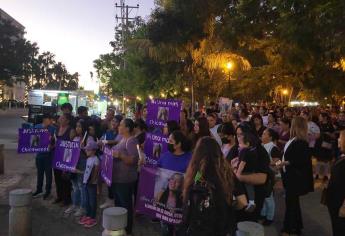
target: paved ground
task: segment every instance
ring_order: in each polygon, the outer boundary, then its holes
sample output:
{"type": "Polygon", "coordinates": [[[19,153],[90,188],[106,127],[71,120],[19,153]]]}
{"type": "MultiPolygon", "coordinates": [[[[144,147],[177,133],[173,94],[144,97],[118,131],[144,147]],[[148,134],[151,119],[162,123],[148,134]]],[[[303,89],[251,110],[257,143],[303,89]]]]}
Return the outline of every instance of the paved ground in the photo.
{"type": "MultiPolygon", "coordinates": [[[[16,145],[6,145],[5,156],[5,175],[0,176],[0,236],[8,235],[8,192],[12,189],[22,187],[34,189],[35,183],[34,155],[18,155],[13,148],[16,145]]],[[[67,236],[82,235],[89,236],[101,235],[101,225],[91,230],[86,230],[74,222],[77,220],[70,216],[65,216],[63,213],[64,209],[51,204],[51,200],[47,201],[40,199],[34,199],[32,211],[33,221],[33,236],[67,236]]],[[[305,228],[303,236],[331,236],[330,223],[326,208],[320,205],[320,191],[319,190],[306,196],[302,197],[302,209],[305,228]]],[[[15,144],[17,129],[20,125],[22,121],[18,116],[26,112],[20,111],[13,111],[9,113],[0,113],[0,143],[15,144]]],[[[159,235],[159,224],[153,224],[145,217],[141,216],[136,218],[133,234],[137,236],[154,236],[159,235]]],[[[283,214],[284,210],[283,193],[279,187],[276,192],[277,212],[276,220],[274,225],[265,229],[265,236],[277,236],[282,224],[283,214]]],[[[101,217],[101,211],[97,216],[101,217]]]]}

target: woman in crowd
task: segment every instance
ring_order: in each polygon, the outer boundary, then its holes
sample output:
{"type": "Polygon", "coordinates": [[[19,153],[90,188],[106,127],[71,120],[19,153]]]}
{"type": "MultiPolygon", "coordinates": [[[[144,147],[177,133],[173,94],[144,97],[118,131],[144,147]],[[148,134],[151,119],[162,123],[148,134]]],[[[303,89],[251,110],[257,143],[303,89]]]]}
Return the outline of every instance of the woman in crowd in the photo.
{"type": "Polygon", "coordinates": [[[260,114],[254,114],[251,118],[251,122],[253,126],[254,127],[255,127],[256,134],[260,139],[262,135],[262,134],[266,128],[263,123],[263,120],[260,114]]]}
{"type": "MultiPolygon", "coordinates": [[[[105,144],[111,147],[116,144],[120,142],[122,138],[118,131],[120,123],[122,120],[122,116],[120,115],[115,115],[114,119],[113,119],[109,122],[109,126],[107,131],[102,135],[101,140],[99,140],[99,145],[101,145],[103,149],[105,144]]],[[[108,195],[107,198],[104,203],[99,206],[102,209],[109,207],[114,206],[114,199],[111,187],[107,187],[108,191],[108,195]]],[[[100,193],[102,192],[102,188],[103,182],[101,178],[99,179],[98,188],[98,192],[100,193]]]]}
{"type": "MultiPolygon", "coordinates": [[[[182,173],[185,173],[189,163],[191,159],[190,143],[181,131],[175,131],[169,136],[168,145],[168,152],[162,154],[161,158],[158,161],[158,167],[182,173]]],[[[172,236],[176,232],[180,232],[180,228],[173,225],[161,222],[161,228],[163,236],[172,236]]]]}
{"type": "Polygon", "coordinates": [[[312,121],[311,118],[311,117],[308,111],[305,110],[301,112],[301,116],[305,119],[307,120],[308,124],[308,138],[309,146],[313,155],[314,152],[314,149],[316,141],[320,136],[320,129],[317,124],[312,121]]]}
{"type": "Polygon", "coordinates": [[[238,157],[238,146],[236,143],[235,130],[231,123],[227,122],[229,123],[224,123],[218,127],[218,133],[221,138],[222,142],[222,146],[221,149],[225,159],[231,162],[231,160],[237,157],[238,157]]]}
{"type": "MultiPolygon", "coordinates": [[[[275,165],[276,162],[280,160],[282,156],[280,151],[276,145],[279,136],[277,132],[270,128],[268,128],[263,132],[262,139],[262,144],[269,155],[271,161],[271,165],[275,165]]],[[[268,225],[272,224],[274,218],[275,210],[275,206],[274,195],[273,190],[271,194],[271,195],[265,199],[264,205],[261,212],[261,216],[262,216],[264,220],[263,225],[268,225]]]]}
{"type": "MultiPolygon", "coordinates": [[[[256,206],[254,212],[243,212],[243,215],[237,216],[243,220],[247,220],[256,221],[259,219],[264,200],[267,196],[265,185],[268,177],[270,160],[266,152],[261,145],[259,139],[255,137],[255,132],[249,122],[243,122],[236,128],[236,136],[238,144],[240,139],[245,136],[249,136],[253,138],[252,143],[255,148],[250,152],[251,156],[257,156],[257,165],[252,167],[256,170],[256,173],[246,174],[248,175],[242,175],[239,181],[243,184],[254,185],[255,202],[254,200],[256,206]]],[[[231,162],[232,168],[237,168],[239,164],[239,158],[234,158],[231,162]]],[[[247,198],[248,200],[248,193],[247,198]]]]}
{"type": "Polygon", "coordinates": [[[315,146],[315,150],[314,154],[318,162],[317,162],[315,170],[315,179],[319,179],[318,178],[321,174],[321,169],[323,169],[323,174],[324,180],[328,180],[330,166],[330,162],[332,159],[334,155],[334,147],[333,145],[335,136],[334,135],[334,128],[327,113],[321,113],[319,117],[319,125],[321,134],[319,139],[317,139],[315,146]]]}
{"type": "Polygon", "coordinates": [[[65,211],[66,215],[74,212],[74,216],[81,216],[85,214],[85,192],[83,188],[83,174],[85,170],[86,166],[86,161],[87,157],[84,148],[89,142],[93,141],[92,138],[87,135],[87,128],[86,124],[84,120],[80,119],[76,124],[75,135],[77,135],[73,138],[73,142],[74,141],[80,142],[80,147],[81,147],[79,160],[78,160],[76,168],[76,172],[71,175],[72,189],[73,189],[72,196],[72,206],[65,211]]]}
{"type": "Polygon", "coordinates": [[[282,118],[280,122],[280,130],[279,139],[277,144],[280,150],[283,150],[285,145],[288,141],[290,138],[290,131],[291,121],[287,118],[282,118]]]}
{"type": "MultiPolygon", "coordinates": [[[[60,170],[54,169],[55,184],[56,186],[57,197],[54,203],[62,203],[63,206],[68,206],[71,202],[71,187],[70,174],[66,172],[60,170]]],[[[71,123],[73,119],[72,115],[68,113],[64,113],[66,114],[61,115],[58,120],[58,128],[56,134],[56,139],[59,140],[64,140],[69,141],[73,140],[75,133],[72,127],[71,128],[71,123]]]]}
{"type": "Polygon", "coordinates": [[[232,171],[229,164],[224,158],[218,143],[212,137],[203,137],[198,142],[194,152],[186,174],[186,178],[184,183],[183,198],[185,205],[185,209],[183,220],[183,224],[184,230],[188,236],[204,236],[209,235],[222,236],[231,235],[234,231],[234,219],[231,206],[233,197],[233,178],[232,171]]]}
{"type": "Polygon", "coordinates": [[[194,125],[194,133],[193,142],[193,146],[194,148],[196,144],[199,139],[206,136],[211,136],[211,135],[207,118],[203,117],[199,117],[195,122],[194,125]]]}
{"type": "Polygon", "coordinates": [[[279,130],[279,125],[277,123],[277,119],[275,113],[271,112],[268,115],[268,121],[267,128],[270,128],[276,131],[277,133],[279,130]]]}
{"type": "Polygon", "coordinates": [[[113,155],[114,159],[113,164],[112,188],[116,206],[126,208],[128,212],[127,217],[127,225],[126,230],[127,234],[132,234],[133,218],[133,200],[132,202],[133,191],[137,177],[138,156],[137,146],[138,142],[134,134],[134,123],[131,119],[127,119],[121,120],[119,128],[119,133],[122,137],[121,141],[117,145],[113,147],[113,155]]]}
{"type": "Polygon", "coordinates": [[[290,139],[286,144],[284,148],[284,153],[281,164],[277,163],[282,169],[282,178],[285,191],[285,200],[286,206],[283,231],[282,229],[283,235],[299,235],[302,233],[303,225],[299,197],[313,191],[313,176],[311,155],[307,139],[307,134],[308,130],[307,121],[301,117],[295,117],[292,121],[291,126],[290,139]]]}
{"type": "Polygon", "coordinates": [[[333,236],[340,236],[344,235],[345,231],[345,171],[345,132],[344,130],[340,132],[340,137],[338,143],[340,150],[343,153],[339,159],[335,163],[332,168],[331,175],[326,192],[326,201],[329,212],[331,219],[333,232],[333,236]]]}

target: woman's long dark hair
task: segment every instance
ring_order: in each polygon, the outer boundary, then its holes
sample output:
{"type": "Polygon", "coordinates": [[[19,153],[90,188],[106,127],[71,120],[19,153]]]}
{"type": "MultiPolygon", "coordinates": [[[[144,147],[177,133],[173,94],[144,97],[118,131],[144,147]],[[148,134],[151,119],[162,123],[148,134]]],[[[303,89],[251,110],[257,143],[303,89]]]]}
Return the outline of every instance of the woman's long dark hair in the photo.
{"type": "Polygon", "coordinates": [[[201,175],[201,181],[208,183],[216,187],[220,192],[224,194],[224,198],[229,205],[231,204],[233,195],[233,176],[231,168],[229,164],[225,159],[219,146],[215,139],[210,137],[202,137],[198,142],[195,149],[191,160],[186,173],[184,185],[183,196],[184,201],[186,202],[188,198],[188,194],[190,187],[194,184],[194,179],[198,171],[201,175]]]}
{"type": "Polygon", "coordinates": [[[199,139],[206,136],[211,136],[210,131],[209,124],[206,117],[199,117],[197,120],[199,124],[199,131],[197,135],[198,139],[199,139]]]}

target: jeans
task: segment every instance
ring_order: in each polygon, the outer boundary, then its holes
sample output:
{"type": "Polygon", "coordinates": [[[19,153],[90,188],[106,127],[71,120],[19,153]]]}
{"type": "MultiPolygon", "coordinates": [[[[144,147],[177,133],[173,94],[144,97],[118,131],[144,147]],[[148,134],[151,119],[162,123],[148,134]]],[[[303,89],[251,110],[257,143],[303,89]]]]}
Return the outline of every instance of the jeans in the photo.
{"type": "Polygon", "coordinates": [[[126,208],[128,212],[127,217],[127,225],[126,230],[127,234],[131,234],[132,233],[133,219],[133,201],[132,197],[134,188],[134,183],[113,183],[112,186],[113,193],[115,200],[115,206],[120,207],[126,208]]]}
{"type": "Polygon", "coordinates": [[[44,179],[44,175],[46,179],[45,191],[48,195],[51,191],[52,181],[52,165],[51,167],[52,162],[51,155],[49,154],[46,156],[44,156],[36,157],[37,178],[37,184],[36,188],[37,192],[42,192],[42,190],[44,179]]]}
{"type": "Polygon", "coordinates": [[[77,173],[75,177],[71,179],[73,192],[72,193],[72,202],[74,206],[78,206],[86,209],[85,190],[83,186],[83,175],[77,173]]]}
{"type": "Polygon", "coordinates": [[[275,211],[275,203],[274,199],[273,192],[272,192],[271,196],[265,199],[263,207],[261,211],[261,216],[267,217],[266,218],[267,220],[271,220],[272,221],[274,217],[275,211]]]}
{"type": "Polygon", "coordinates": [[[86,216],[91,218],[94,219],[96,218],[97,204],[97,184],[84,184],[84,187],[86,195],[85,194],[86,200],[86,216]]]}

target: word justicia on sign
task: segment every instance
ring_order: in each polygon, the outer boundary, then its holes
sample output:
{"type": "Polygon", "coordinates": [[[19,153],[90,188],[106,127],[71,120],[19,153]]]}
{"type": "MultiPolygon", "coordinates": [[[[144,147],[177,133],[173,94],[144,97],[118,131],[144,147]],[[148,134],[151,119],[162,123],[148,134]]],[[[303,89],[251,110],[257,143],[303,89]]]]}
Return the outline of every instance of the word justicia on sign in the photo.
{"type": "Polygon", "coordinates": [[[79,147],[79,143],[78,142],[66,141],[61,141],[60,145],[58,146],[66,148],[72,148],[70,149],[74,148],[78,148],[79,147]]]}
{"type": "Polygon", "coordinates": [[[56,161],[56,167],[62,169],[66,170],[67,171],[75,171],[75,168],[67,165],[63,163],[62,164],[59,160],[57,163],[56,161]]]}

